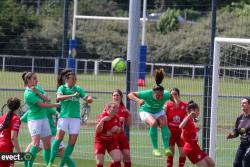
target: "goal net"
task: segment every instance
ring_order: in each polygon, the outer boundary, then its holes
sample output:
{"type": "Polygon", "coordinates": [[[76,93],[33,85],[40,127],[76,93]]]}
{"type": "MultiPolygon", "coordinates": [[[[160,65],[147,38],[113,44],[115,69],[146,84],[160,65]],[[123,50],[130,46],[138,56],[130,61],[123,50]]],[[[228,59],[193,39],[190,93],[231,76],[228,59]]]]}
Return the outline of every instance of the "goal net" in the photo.
{"type": "Polygon", "coordinates": [[[211,116],[210,141],[210,146],[209,153],[216,162],[216,166],[232,166],[237,148],[239,143],[239,138],[231,140],[226,140],[226,134],[230,132],[233,128],[237,117],[240,114],[241,110],[240,104],[241,98],[250,96],[250,82],[249,78],[250,62],[250,39],[226,38],[220,38],[215,38],[214,51],[213,75],[212,90],[212,98],[211,107],[212,111],[211,116]]]}

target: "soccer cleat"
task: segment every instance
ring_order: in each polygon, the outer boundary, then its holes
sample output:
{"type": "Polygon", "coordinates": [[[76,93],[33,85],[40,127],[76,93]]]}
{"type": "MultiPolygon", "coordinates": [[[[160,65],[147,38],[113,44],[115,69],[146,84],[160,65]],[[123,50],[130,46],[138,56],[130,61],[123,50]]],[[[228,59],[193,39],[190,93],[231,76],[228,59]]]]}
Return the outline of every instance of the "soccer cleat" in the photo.
{"type": "Polygon", "coordinates": [[[168,148],[164,150],[166,156],[172,156],[172,151],[168,148]]]}
{"type": "Polygon", "coordinates": [[[159,157],[162,155],[160,151],[158,150],[160,149],[154,149],[153,152],[152,152],[154,156],[159,157]]]}

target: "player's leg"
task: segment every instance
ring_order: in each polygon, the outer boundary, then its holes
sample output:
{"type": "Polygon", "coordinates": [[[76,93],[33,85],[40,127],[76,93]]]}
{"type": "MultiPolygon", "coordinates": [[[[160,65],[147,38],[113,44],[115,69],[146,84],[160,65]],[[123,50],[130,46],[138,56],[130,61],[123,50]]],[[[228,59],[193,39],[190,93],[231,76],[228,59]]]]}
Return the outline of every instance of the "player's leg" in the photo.
{"type": "Polygon", "coordinates": [[[131,162],[131,158],[130,151],[129,149],[123,149],[121,150],[122,154],[124,163],[124,167],[131,167],[132,166],[131,162]]]}
{"type": "Polygon", "coordinates": [[[243,161],[243,167],[245,167],[249,166],[250,162],[250,146],[249,146],[246,151],[243,161]]]}
{"type": "Polygon", "coordinates": [[[204,160],[206,159],[203,159],[201,160],[194,165],[197,165],[199,167],[209,167],[206,161],[204,160]]]}
{"type": "Polygon", "coordinates": [[[66,163],[70,166],[75,166],[75,165],[74,161],[70,158],[70,156],[72,153],[74,149],[75,144],[77,140],[79,132],[80,132],[80,119],[74,118],[68,118],[69,124],[69,131],[68,129],[69,133],[69,139],[67,147],[66,147],[63,155],[62,158],[60,165],[61,166],[63,166],[65,162],[66,163]]]}
{"type": "Polygon", "coordinates": [[[149,130],[149,134],[153,148],[153,154],[156,156],[161,156],[161,154],[158,148],[158,131],[157,129],[158,125],[156,120],[150,113],[146,112],[139,112],[141,120],[145,122],[150,126],[149,130]]]}
{"type": "Polygon", "coordinates": [[[206,162],[208,166],[209,167],[214,167],[215,166],[215,162],[214,161],[211,157],[208,156],[203,159],[206,161],[206,162]]]}
{"type": "Polygon", "coordinates": [[[96,157],[96,167],[103,167],[104,159],[104,154],[96,154],[95,159],[96,157]]]}
{"type": "Polygon", "coordinates": [[[178,145],[179,154],[178,167],[184,167],[186,159],[186,157],[183,150],[184,142],[181,137],[180,134],[176,139],[177,147],[178,145]]]}
{"type": "Polygon", "coordinates": [[[170,149],[169,150],[169,145],[170,133],[167,123],[167,119],[164,112],[162,111],[159,113],[157,113],[157,121],[158,121],[161,128],[162,135],[162,139],[165,151],[165,154],[168,156],[172,155],[172,153],[170,149]]]}
{"type": "Polygon", "coordinates": [[[122,157],[121,152],[119,149],[114,149],[111,151],[109,151],[109,153],[111,157],[114,162],[114,167],[121,167],[121,155],[122,157]]]}
{"type": "Polygon", "coordinates": [[[243,165],[243,159],[247,148],[240,144],[237,150],[235,157],[234,164],[233,162],[234,167],[242,167],[243,165]]]}
{"type": "Polygon", "coordinates": [[[33,166],[33,162],[35,161],[39,146],[40,142],[40,136],[42,129],[42,121],[40,120],[30,120],[32,121],[28,121],[28,125],[29,131],[31,135],[32,141],[32,146],[30,148],[30,153],[31,153],[33,157],[31,161],[28,161],[28,163],[24,165],[27,165],[29,167],[33,166]]]}
{"type": "Polygon", "coordinates": [[[66,119],[65,118],[61,118],[58,120],[57,129],[56,137],[52,144],[51,149],[51,153],[48,167],[53,165],[51,164],[53,163],[56,156],[57,155],[60,144],[64,137],[65,133],[68,129],[68,123],[66,119]]]}
{"type": "Polygon", "coordinates": [[[174,153],[175,149],[175,139],[173,135],[171,135],[170,138],[169,143],[169,147],[172,153],[172,155],[166,157],[166,166],[169,167],[173,167],[173,162],[175,151],[174,153]]]}
{"type": "Polygon", "coordinates": [[[41,139],[43,144],[43,157],[47,165],[48,165],[50,159],[51,145],[51,131],[50,126],[48,120],[49,119],[44,119],[43,122],[41,135],[41,139]]]}

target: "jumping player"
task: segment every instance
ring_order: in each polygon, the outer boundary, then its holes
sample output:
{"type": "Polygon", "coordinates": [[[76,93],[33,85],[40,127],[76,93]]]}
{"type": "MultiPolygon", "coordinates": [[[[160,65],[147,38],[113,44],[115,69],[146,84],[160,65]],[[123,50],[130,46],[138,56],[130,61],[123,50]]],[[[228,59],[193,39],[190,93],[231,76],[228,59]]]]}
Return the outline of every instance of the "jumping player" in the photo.
{"type": "Polygon", "coordinates": [[[187,109],[188,114],[178,127],[182,129],[182,137],[184,141],[184,145],[183,149],[184,153],[189,159],[191,162],[199,167],[214,167],[215,165],[214,161],[203,151],[200,148],[198,144],[198,137],[197,133],[199,129],[197,123],[196,125],[196,120],[199,115],[199,108],[198,104],[197,104],[192,101],[191,100],[188,104],[187,109]]]}
{"type": "MultiPolygon", "coordinates": [[[[9,98],[7,101],[7,106],[9,110],[7,114],[6,112],[1,118],[0,116],[0,152],[3,153],[11,153],[13,152],[13,148],[15,148],[16,152],[21,153],[21,151],[18,140],[18,134],[21,123],[21,122],[18,116],[17,115],[18,110],[20,106],[20,101],[18,98],[12,97],[14,98],[9,98]]],[[[0,166],[1,167],[13,167],[14,165],[14,161],[1,161],[0,166]]]]}
{"type": "Polygon", "coordinates": [[[167,156],[167,167],[173,167],[173,160],[175,147],[175,143],[178,147],[179,153],[179,158],[178,167],[183,167],[185,163],[186,158],[184,153],[183,152],[183,147],[184,143],[181,137],[181,130],[179,127],[180,124],[183,120],[187,114],[186,107],[187,107],[187,103],[183,101],[181,101],[180,96],[180,92],[178,88],[174,88],[170,90],[170,92],[171,96],[170,101],[167,102],[165,106],[165,110],[168,122],[168,126],[170,130],[171,135],[169,143],[170,148],[173,154],[172,156],[167,156]]]}
{"type": "Polygon", "coordinates": [[[157,85],[152,88],[154,89],[137,92],[132,92],[128,94],[128,97],[132,100],[136,102],[140,105],[140,112],[139,112],[141,120],[145,122],[150,126],[149,133],[150,137],[153,147],[153,155],[156,156],[161,156],[161,152],[158,148],[158,131],[157,127],[159,126],[161,128],[163,145],[164,145],[164,151],[165,155],[172,155],[172,153],[170,149],[169,148],[169,142],[170,134],[169,129],[167,125],[167,120],[163,107],[166,101],[170,99],[170,95],[168,91],[164,91],[164,87],[160,85],[162,83],[165,74],[163,69],[159,69],[161,70],[156,70],[155,80],[157,85]]]}
{"type": "MultiPolygon", "coordinates": [[[[131,160],[129,143],[128,139],[125,134],[124,129],[126,127],[130,127],[131,123],[131,118],[130,111],[127,109],[126,108],[122,100],[123,96],[122,91],[119,89],[117,89],[112,92],[112,98],[114,103],[118,106],[118,110],[116,114],[119,118],[121,125],[122,128],[120,133],[116,135],[115,136],[117,143],[118,141],[119,148],[121,151],[123,159],[124,167],[131,167],[131,160]]],[[[114,167],[114,163],[115,162],[111,161],[109,167],[114,167]]]]}
{"type": "Polygon", "coordinates": [[[111,157],[114,162],[114,167],[121,167],[121,162],[120,164],[121,158],[121,153],[117,142],[115,139],[114,135],[121,132],[120,121],[116,114],[118,110],[118,106],[114,103],[110,103],[105,106],[105,107],[103,112],[99,115],[96,126],[96,130],[94,144],[94,150],[96,158],[96,167],[103,167],[105,153],[107,149],[107,151],[111,157]]]}

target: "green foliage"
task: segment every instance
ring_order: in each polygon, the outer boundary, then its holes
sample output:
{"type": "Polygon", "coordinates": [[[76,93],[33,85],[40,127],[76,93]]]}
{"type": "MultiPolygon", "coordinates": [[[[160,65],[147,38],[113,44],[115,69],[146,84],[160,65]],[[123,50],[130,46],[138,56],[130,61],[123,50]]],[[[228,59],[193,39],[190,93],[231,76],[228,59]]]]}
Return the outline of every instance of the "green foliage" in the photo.
{"type": "Polygon", "coordinates": [[[167,10],[167,11],[162,14],[160,18],[157,22],[157,31],[161,33],[161,34],[165,34],[169,32],[174,31],[178,29],[178,22],[177,17],[180,16],[180,10],[170,9],[167,10]]]}

